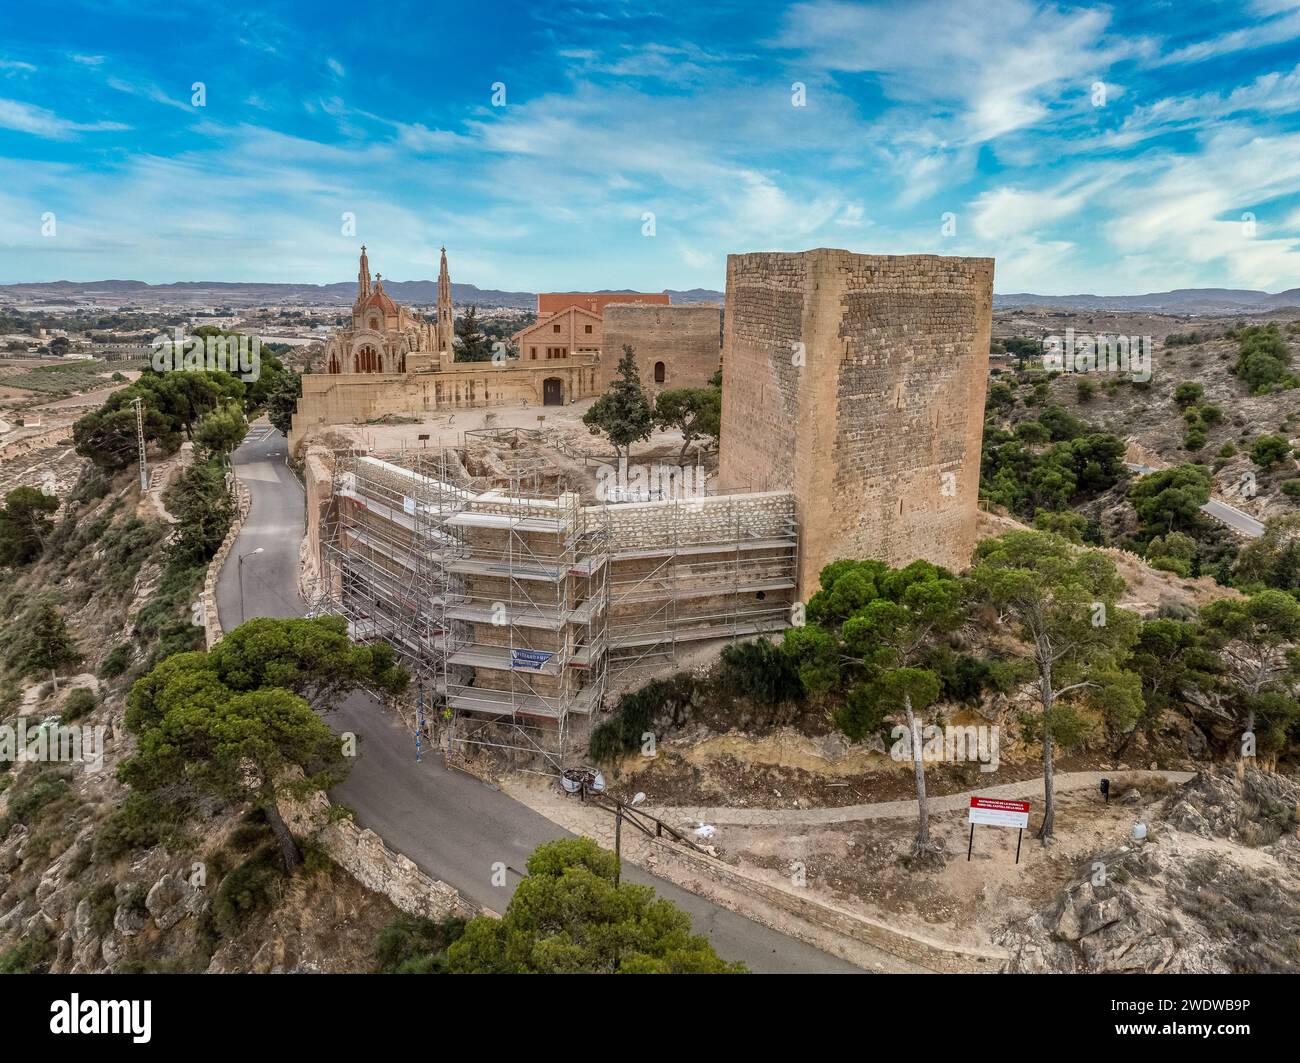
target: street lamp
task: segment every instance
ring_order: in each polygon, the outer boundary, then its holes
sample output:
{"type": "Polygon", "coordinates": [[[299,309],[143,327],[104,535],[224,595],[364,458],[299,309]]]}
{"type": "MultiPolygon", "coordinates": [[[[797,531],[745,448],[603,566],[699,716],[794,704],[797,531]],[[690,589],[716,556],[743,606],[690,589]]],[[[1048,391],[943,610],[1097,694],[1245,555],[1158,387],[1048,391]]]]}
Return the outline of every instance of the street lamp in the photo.
{"type": "Polygon", "coordinates": [[[616,821],[615,844],[616,864],[614,882],[616,890],[619,885],[621,874],[621,828],[624,813],[626,809],[640,804],[645,800],[646,795],[642,792],[638,792],[628,801],[620,801],[616,808],[616,821]]]}
{"type": "Polygon", "coordinates": [[[242,624],[245,618],[244,605],[244,593],[242,575],[242,568],[245,558],[264,552],[264,548],[259,547],[249,552],[238,556],[237,571],[238,575],[240,606],[240,623],[242,624]]]}

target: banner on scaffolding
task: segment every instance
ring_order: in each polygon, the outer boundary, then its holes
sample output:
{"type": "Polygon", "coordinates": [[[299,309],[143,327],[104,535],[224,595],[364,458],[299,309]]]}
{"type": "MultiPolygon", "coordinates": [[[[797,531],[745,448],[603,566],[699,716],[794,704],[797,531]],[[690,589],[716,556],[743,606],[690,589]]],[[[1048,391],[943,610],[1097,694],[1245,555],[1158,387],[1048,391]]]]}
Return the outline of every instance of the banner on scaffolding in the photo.
{"type": "Polygon", "coordinates": [[[512,649],[512,666],[517,669],[524,669],[539,670],[550,660],[553,654],[549,652],[521,649],[512,649]]]}

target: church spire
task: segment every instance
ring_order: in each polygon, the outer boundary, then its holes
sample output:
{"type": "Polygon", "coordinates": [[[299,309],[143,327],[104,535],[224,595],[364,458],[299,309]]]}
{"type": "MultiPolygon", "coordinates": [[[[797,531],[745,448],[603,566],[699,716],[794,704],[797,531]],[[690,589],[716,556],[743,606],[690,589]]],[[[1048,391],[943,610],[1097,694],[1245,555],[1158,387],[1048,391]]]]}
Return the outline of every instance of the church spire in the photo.
{"type": "Polygon", "coordinates": [[[444,245],[441,249],[440,271],[438,285],[438,299],[436,323],[436,334],[438,351],[450,353],[454,352],[453,335],[453,308],[446,250],[444,245]]]}
{"type": "Polygon", "coordinates": [[[358,304],[364,301],[371,293],[371,282],[366,247],[363,243],[361,247],[358,280],[358,304]]]}

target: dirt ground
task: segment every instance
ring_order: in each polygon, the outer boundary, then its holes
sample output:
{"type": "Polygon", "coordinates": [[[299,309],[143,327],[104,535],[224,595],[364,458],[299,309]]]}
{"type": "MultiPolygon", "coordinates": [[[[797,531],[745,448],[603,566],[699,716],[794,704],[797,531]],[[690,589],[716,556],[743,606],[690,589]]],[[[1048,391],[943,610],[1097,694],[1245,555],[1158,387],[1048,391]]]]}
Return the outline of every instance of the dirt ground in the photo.
{"type": "MultiPolygon", "coordinates": [[[[463,410],[361,425],[334,425],[318,431],[317,436],[335,449],[354,447],[376,455],[398,458],[423,451],[434,457],[443,446],[460,450],[472,475],[491,477],[495,468],[514,466],[536,477],[534,484],[524,483],[521,489],[545,495],[565,490],[577,491],[585,504],[597,503],[598,473],[602,466],[614,466],[615,459],[603,437],[592,435],[581,419],[595,398],[560,406],[511,406],[463,410]],[[492,443],[466,433],[481,430],[497,430],[507,434],[512,428],[541,433],[540,438],[520,437],[516,446],[504,438],[492,443]]],[[[630,466],[677,465],[682,446],[681,433],[654,431],[647,441],[632,446],[630,466]]],[[[716,493],[717,450],[699,455],[708,493],[716,493]]],[[[684,463],[694,467],[697,458],[693,450],[684,463]]]]}
{"type": "Polygon", "coordinates": [[[1033,835],[1040,822],[1041,798],[1033,801],[1030,826],[1021,840],[1020,861],[1016,863],[1017,830],[977,826],[971,860],[965,859],[970,829],[965,811],[938,813],[931,818],[931,833],[946,849],[947,857],[937,869],[914,868],[907,856],[917,825],[914,817],[810,827],[721,827],[714,838],[725,861],[760,873],[770,881],[804,886],[818,897],[849,906],[901,926],[932,934],[940,926],[946,939],[973,945],[991,945],[993,934],[1010,920],[1033,914],[1084,871],[1078,864],[1088,853],[1120,844],[1130,835],[1134,822],[1149,820],[1151,808],[1168,788],[1157,780],[1143,781],[1132,804],[1117,796],[1107,805],[1095,790],[1058,794],[1056,814],[1056,840],[1046,849],[1033,835]]]}

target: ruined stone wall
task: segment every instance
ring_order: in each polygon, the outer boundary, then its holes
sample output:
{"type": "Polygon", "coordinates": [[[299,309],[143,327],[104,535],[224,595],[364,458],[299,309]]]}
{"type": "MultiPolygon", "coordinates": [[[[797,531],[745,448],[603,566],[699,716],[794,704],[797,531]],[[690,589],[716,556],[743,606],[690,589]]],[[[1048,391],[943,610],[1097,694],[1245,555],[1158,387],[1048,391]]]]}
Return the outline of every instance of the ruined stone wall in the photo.
{"type": "Polygon", "coordinates": [[[817,589],[817,574],[825,564],[840,557],[878,557],[898,565],[922,557],[958,570],[967,566],[974,545],[980,449],[992,302],[993,260],[914,256],[871,256],[820,248],[800,254],[770,253],[729,256],[728,264],[720,491],[789,487],[796,497],[800,526],[800,596],[806,599],[817,589]]]}
{"type": "Polygon", "coordinates": [[[672,388],[703,387],[718,370],[721,356],[720,339],[720,308],[710,305],[668,306],[613,304],[604,309],[602,355],[598,387],[603,392],[613,380],[625,343],[634,347],[642,385],[652,392],[672,388]],[[664,363],[664,381],[656,383],[654,369],[657,362],[664,363]]]}
{"type": "Polygon", "coordinates": [[[499,367],[489,363],[458,363],[438,372],[395,374],[309,374],[302,377],[303,392],[293,416],[288,441],[290,453],[295,453],[311,427],[338,424],[363,424],[389,415],[418,417],[443,410],[525,404],[543,405],[545,379],[559,378],[564,402],[597,394],[598,361],[588,355],[548,364],[521,366],[516,362],[499,367]]]}

